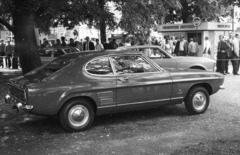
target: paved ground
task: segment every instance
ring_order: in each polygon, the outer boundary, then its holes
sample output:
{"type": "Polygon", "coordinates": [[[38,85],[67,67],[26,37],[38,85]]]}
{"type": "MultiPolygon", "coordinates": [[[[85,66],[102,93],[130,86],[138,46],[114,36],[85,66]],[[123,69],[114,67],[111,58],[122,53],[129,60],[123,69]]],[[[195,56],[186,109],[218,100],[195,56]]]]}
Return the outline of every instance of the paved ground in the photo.
{"type": "Polygon", "coordinates": [[[79,154],[87,155],[91,154],[95,155],[100,154],[104,155],[113,154],[120,154],[127,155],[131,154],[162,155],[168,154],[177,155],[209,155],[213,154],[220,155],[240,155],[240,103],[239,99],[240,95],[240,76],[229,75],[225,76],[225,89],[221,90],[216,94],[211,97],[211,103],[207,112],[201,115],[193,116],[188,115],[183,105],[172,106],[150,110],[109,115],[97,117],[92,128],[88,131],[76,133],[68,133],[63,130],[57,118],[49,118],[29,115],[24,113],[16,115],[14,111],[11,111],[9,107],[4,104],[2,98],[6,91],[5,82],[11,75],[1,76],[0,85],[0,154],[79,154]]]}

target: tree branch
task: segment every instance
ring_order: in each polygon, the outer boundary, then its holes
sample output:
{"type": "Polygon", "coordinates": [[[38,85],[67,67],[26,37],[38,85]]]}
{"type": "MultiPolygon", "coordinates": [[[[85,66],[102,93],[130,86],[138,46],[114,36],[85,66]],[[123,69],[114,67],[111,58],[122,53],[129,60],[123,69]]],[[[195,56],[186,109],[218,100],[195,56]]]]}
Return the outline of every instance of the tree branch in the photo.
{"type": "Polygon", "coordinates": [[[1,18],[0,19],[0,24],[4,25],[8,30],[13,32],[14,31],[14,27],[11,25],[5,20],[1,18]]]}

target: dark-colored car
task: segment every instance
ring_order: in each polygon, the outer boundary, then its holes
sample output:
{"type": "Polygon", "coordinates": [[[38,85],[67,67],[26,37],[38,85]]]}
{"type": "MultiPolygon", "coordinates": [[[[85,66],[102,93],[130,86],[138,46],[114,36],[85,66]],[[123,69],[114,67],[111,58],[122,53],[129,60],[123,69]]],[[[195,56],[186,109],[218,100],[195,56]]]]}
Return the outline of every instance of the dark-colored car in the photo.
{"type": "Polygon", "coordinates": [[[84,130],[90,127],[96,115],[106,114],[119,112],[153,108],[158,106],[176,104],[184,102],[187,110],[190,114],[199,114],[204,113],[207,109],[210,101],[209,96],[217,92],[224,81],[223,75],[213,72],[197,70],[172,70],[169,72],[162,68],[147,57],[142,54],[116,50],[112,51],[86,52],[63,55],[49,63],[38,68],[22,76],[11,79],[8,84],[9,88],[9,93],[5,98],[6,103],[12,103],[16,109],[20,110],[22,109],[32,114],[50,116],[59,116],[62,126],[66,129],[72,131],[79,131],[84,130]]]}
{"type": "Polygon", "coordinates": [[[216,61],[209,58],[202,57],[186,56],[174,56],[164,50],[159,46],[151,45],[141,45],[137,46],[127,46],[119,47],[118,49],[122,51],[123,50],[129,51],[130,50],[133,52],[138,52],[143,54],[151,59],[163,68],[168,69],[197,69],[209,71],[214,71],[216,66],[216,61]]]}

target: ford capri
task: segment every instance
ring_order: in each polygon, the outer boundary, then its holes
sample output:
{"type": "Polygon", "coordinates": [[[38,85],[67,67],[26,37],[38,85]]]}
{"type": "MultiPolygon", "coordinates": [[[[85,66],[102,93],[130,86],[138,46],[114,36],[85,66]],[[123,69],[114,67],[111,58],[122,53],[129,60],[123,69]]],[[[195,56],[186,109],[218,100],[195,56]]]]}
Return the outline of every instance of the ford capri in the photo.
{"type": "Polygon", "coordinates": [[[159,107],[165,105],[170,105],[184,103],[187,111],[191,114],[202,114],[207,110],[210,102],[209,96],[217,92],[224,81],[224,75],[217,73],[208,71],[175,69],[176,70],[166,70],[162,68],[150,59],[142,54],[138,53],[134,53],[130,50],[129,52],[118,50],[112,51],[103,51],[85,52],[69,54],[64,55],[22,76],[16,77],[9,80],[8,85],[9,92],[5,97],[5,102],[12,105],[16,110],[23,110],[31,114],[49,116],[58,116],[62,125],[66,130],[75,132],[88,129],[92,124],[96,116],[105,114],[146,109],[159,107]]]}
{"type": "Polygon", "coordinates": [[[134,52],[138,52],[143,54],[151,59],[163,68],[168,69],[197,69],[209,71],[215,71],[216,61],[209,58],[202,57],[186,56],[174,56],[164,50],[159,46],[153,45],[140,45],[138,46],[125,46],[117,48],[120,50],[124,50],[128,51],[130,50],[134,52]]]}

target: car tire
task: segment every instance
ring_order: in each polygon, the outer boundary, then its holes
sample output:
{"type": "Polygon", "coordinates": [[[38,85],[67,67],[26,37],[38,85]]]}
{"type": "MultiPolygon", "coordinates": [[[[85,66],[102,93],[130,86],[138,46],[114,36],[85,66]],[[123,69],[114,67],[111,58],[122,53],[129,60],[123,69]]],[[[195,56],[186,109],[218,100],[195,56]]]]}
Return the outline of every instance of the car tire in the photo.
{"type": "Polygon", "coordinates": [[[193,115],[200,114],[204,113],[207,109],[208,108],[210,99],[209,98],[209,94],[207,90],[204,88],[199,86],[197,87],[193,87],[189,92],[187,97],[185,101],[185,106],[188,112],[193,115]]]}
{"type": "Polygon", "coordinates": [[[73,132],[82,131],[87,129],[90,128],[93,122],[95,115],[94,110],[92,105],[89,101],[81,99],[82,100],[73,100],[64,105],[60,112],[60,121],[63,127],[67,130],[73,132]]]}

